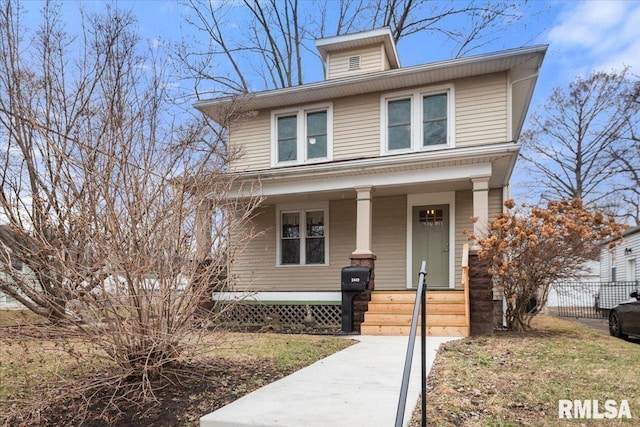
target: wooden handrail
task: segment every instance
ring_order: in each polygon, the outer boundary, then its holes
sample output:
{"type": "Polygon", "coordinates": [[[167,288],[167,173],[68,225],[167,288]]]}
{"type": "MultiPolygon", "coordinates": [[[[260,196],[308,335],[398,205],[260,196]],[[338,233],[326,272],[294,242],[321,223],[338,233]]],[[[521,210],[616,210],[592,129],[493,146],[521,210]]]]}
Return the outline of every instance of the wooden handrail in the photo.
{"type": "Polygon", "coordinates": [[[463,245],[461,266],[462,270],[462,286],[464,291],[465,297],[465,310],[466,324],[469,329],[469,334],[471,329],[470,320],[470,303],[469,280],[469,267],[468,263],[469,257],[469,244],[466,243],[463,245]]]}

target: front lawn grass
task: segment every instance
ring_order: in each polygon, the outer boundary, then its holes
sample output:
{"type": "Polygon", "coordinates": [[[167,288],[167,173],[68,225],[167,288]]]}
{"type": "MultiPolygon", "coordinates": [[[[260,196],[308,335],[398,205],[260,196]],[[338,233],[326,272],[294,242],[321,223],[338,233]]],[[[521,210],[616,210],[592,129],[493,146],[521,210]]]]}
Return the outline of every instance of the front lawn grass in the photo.
{"type": "Polygon", "coordinates": [[[46,323],[46,320],[39,316],[28,310],[0,310],[0,326],[9,326],[28,325],[35,324],[46,323]]]}
{"type": "MultiPolygon", "coordinates": [[[[640,376],[636,374],[640,361],[640,344],[611,337],[565,320],[546,316],[538,316],[533,323],[534,330],[524,333],[496,332],[492,336],[472,337],[447,343],[441,347],[428,380],[427,403],[427,420],[429,426],[499,426],[618,425],[638,425],[640,418],[640,376]],[[559,419],[559,399],[580,400],[599,400],[600,413],[605,413],[604,404],[606,400],[616,400],[619,409],[621,400],[628,400],[632,418],[591,420],[587,419],[559,419]]],[[[420,426],[418,406],[411,425],[420,426]]]]}
{"type": "Polygon", "coordinates": [[[82,399],[55,400],[52,396],[64,387],[73,387],[74,380],[86,380],[88,376],[109,370],[107,366],[81,366],[64,349],[74,348],[78,353],[96,351],[93,347],[74,336],[67,337],[47,332],[48,326],[29,326],[18,330],[11,328],[0,329],[0,425],[102,425],[123,426],[127,425],[146,426],[197,426],[199,418],[258,388],[351,345],[355,341],[330,336],[216,332],[206,333],[199,358],[203,367],[179,378],[169,375],[154,381],[156,401],[131,404],[117,409],[109,408],[108,403],[114,391],[107,386],[96,389],[89,406],[83,406],[82,399]]]}

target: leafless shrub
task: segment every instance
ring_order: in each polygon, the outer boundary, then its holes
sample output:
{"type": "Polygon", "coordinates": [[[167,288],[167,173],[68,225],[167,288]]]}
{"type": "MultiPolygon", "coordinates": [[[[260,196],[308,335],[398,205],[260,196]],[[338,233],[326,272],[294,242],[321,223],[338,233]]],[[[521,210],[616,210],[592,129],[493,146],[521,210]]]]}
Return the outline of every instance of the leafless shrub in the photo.
{"type": "Polygon", "coordinates": [[[78,371],[60,378],[75,380],[41,397],[31,408],[32,422],[53,399],[83,398],[88,408],[97,390],[113,389],[112,404],[154,400],[154,380],[183,372],[199,360],[202,332],[216,324],[216,314],[210,310],[211,291],[229,289],[231,282],[227,268],[252,233],[229,244],[229,232],[250,219],[259,197],[241,201],[228,195],[235,184],[234,175],[225,173],[230,162],[238,153],[228,151],[223,129],[199,116],[178,117],[167,107],[172,99],[170,75],[162,53],[142,49],[135,28],[135,20],[129,13],[107,6],[104,14],[83,15],[82,33],[74,39],[65,30],[57,5],[45,3],[40,28],[31,32],[22,26],[18,4],[8,0],[0,2],[0,159],[3,163],[0,185],[0,290],[21,302],[26,308],[47,319],[54,334],[63,334],[55,347],[76,362],[78,371]]]}

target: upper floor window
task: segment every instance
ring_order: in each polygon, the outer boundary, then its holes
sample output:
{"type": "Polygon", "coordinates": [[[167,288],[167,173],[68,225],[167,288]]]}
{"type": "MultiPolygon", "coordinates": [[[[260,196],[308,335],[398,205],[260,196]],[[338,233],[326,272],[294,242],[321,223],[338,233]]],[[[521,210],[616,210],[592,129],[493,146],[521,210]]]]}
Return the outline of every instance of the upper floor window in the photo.
{"type": "Polygon", "coordinates": [[[453,112],[453,91],[451,86],[441,88],[386,95],[381,98],[381,154],[390,153],[426,150],[454,145],[453,112]]]}
{"type": "Polygon", "coordinates": [[[443,145],[447,144],[447,94],[439,94],[437,95],[430,95],[422,97],[423,106],[422,110],[423,114],[422,128],[423,138],[423,147],[435,145],[443,145]]]}
{"type": "Polygon", "coordinates": [[[313,106],[291,110],[276,111],[272,113],[272,166],[296,164],[318,161],[332,160],[332,104],[325,105],[313,106]]]}
{"type": "Polygon", "coordinates": [[[411,98],[389,101],[387,105],[388,111],[388,150],[407,149],[411,148],[411,98]]]}

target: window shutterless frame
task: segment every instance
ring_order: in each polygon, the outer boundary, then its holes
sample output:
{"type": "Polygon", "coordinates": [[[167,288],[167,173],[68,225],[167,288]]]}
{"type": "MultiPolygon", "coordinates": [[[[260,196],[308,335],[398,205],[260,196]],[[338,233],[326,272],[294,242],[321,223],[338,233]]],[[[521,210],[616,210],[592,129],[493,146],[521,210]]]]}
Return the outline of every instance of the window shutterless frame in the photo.
{"type": "Polygon", "coordinates": [[[271,166],[275,167],[327,161],[333,160],[333,103],[325,103],[289,109],[271,111],[271,166]]]}
{"type": "Polygon", "coordinates": [[[455,146],[455,98],[454,85],[444,85],[435,87],[423,88],[416,90],[385,94],[381,96],[380,119],[380,132],[381,136],[380,149],[380,155],[432,150],[455,146]]]}
{"type": "Polygon", "coordinates": [[[325,266],[329,265],[329,202],[310,202],[297,205],[293,204],[277,205],[276,210],[276,266],[283,267],[290,267],[325,266]]]}

